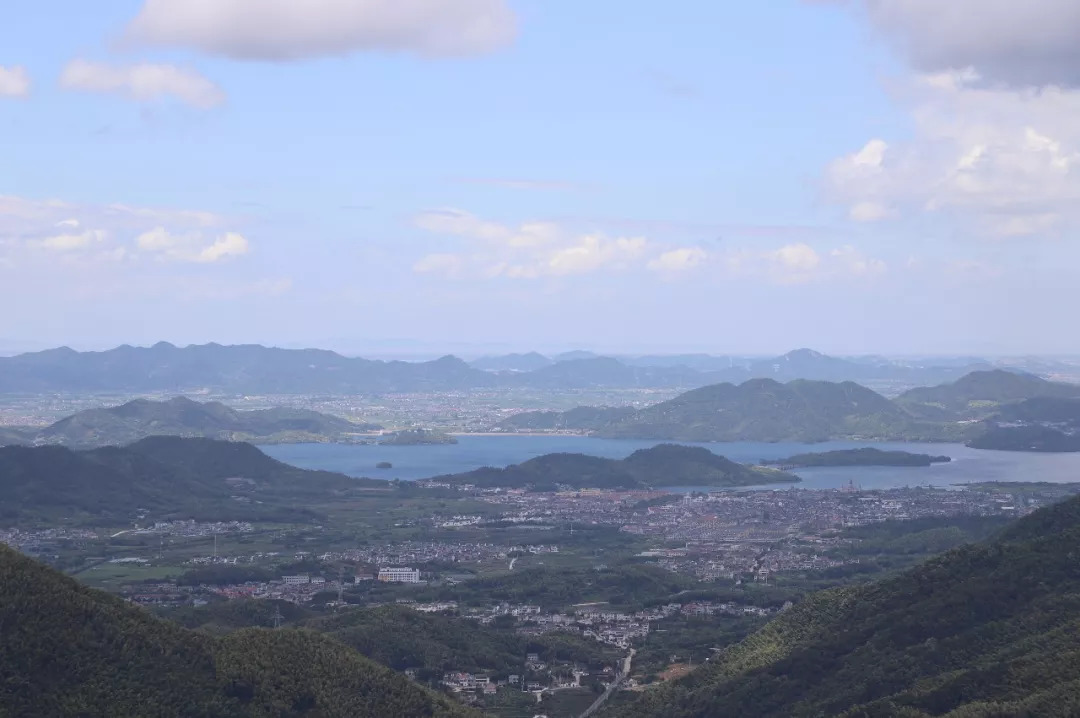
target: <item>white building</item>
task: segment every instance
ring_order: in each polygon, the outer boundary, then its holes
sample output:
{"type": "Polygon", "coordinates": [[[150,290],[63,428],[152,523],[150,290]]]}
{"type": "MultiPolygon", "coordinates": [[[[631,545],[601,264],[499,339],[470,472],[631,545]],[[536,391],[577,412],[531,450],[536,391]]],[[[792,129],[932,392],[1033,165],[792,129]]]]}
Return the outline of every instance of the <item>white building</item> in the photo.
{"type": "Polygon", "coordinates": [[[296,585],[309,584],[311,581],[310,576],[306,574],[300,574],[302,575],[282,576],[283,583],[287,585],[296,585]]]}
{"type": "Polygon", "coordinates": [[[402,568],[386,567],[380,569],[378,575],[378,580],[382,582],[403,583],[420,583],[420,570],[411,568],[402,568]]]}

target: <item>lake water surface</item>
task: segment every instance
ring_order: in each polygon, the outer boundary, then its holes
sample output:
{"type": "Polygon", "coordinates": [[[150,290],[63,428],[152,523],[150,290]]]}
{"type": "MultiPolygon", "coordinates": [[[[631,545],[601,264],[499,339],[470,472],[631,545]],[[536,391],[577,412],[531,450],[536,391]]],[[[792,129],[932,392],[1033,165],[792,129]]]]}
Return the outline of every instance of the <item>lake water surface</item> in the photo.
{"type": "MultiPolygon", "coordinates": [[[[873,446],[881,449],[950,456],[954,461],[925,468],[895,467],[821,467],[796,471],[803,479],[799,488],[840,488],[850,483],[868,489],[926,485],[945,486],[983,481],[1041,481],[1057,483],[1080,482],[1080,454],[1042,454],[976,450],[957,444],[874,443],[837,441],[816,444],[743,442],[698,444],[740,463],[756,463],[764,459],[777,459],[800,453],[873,446]]],[[[359,477],[411,480],[469,471],[484,466],[502,467],[545,454],[563,452],[581,453],[616,459],[624,458],[634,451],[656,445],[658,441],[618,440],[573,436],[461,436],[457,445],[401,446],[314,444],[260,446],[265,453],[279,460],[303,468],[333,471],[359,477]],[[377,470],[376,463],[392,462],[393,469],[377,470]]]]}

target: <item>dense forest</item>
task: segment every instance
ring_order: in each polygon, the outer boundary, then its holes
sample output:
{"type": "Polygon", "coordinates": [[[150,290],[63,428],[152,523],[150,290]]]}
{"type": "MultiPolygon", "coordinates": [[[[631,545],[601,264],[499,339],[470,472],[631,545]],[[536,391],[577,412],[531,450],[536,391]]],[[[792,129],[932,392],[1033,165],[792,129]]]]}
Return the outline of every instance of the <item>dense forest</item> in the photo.
{"type": "Polygon", "coordinates": [[[636,451],[625,459],[618,460],[571,453],[549,454],[501,469],[488,467],[457,475],[437,477],[439,481],[483,487],[528,488],[539,491],[573,488],[641,489],[650,487],[697,486],[728,487],[799,481],[798,477],[780,471],[745,466],[713,453],[702,447],[692,447],[673,444],[661,444],[654,447],[636,451]]]}
{"type": "Polygon", "coordinates": [[[84,410],[42,428],[15,429],[0,433],[0,444],[59,445],[80,449],[125,445],[152,436],[182,436],[259,443],[355,442],[357,433],[379,430],[379,425],[354,423],[346,419],[309,410],[279,407],[239,412],[219,402],[197,402],[181,396],[164,401],[137,399],[117,406],[84,410]]]}
{"type": "Polygon", "coordinates": [[[51,716],[136,715],[228,717],[384,718],[389,715],[440,718],[475,715],[447,699],[426,691],[399,674],[373,662],[328,636],[305,630],[240,629],[220,639],[187,629],[106,594],[91,589],[0,545],[0,715],[6,718],[51,716]]]}
{"type": "Polygon", "coordinates": [[[329,499],[372,488],[390,490],[389,482],[352,478],[328,472],[303,470],[271,459],[252,445],[198,438],[150,437],[125,447],[107,447],[81,452],[58,446],[0,448],[0,493],[5,497],[0,509],[0,519],[11,521],[55,520],[60,517],[76,518],[85,523],[111,524],[130,521],[140,513],[154,519],[246,520],[307,522],[319,516],[314,512],[297,506],[298,500],[329,499]]]}

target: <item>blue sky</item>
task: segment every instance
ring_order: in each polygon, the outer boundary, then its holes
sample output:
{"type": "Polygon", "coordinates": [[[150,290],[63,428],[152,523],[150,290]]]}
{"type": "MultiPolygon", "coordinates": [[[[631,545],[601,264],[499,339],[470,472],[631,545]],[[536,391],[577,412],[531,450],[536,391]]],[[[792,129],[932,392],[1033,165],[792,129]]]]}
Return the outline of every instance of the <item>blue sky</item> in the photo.
{"type": "Polygon", "coordinates": [[[589,347],[610,351],[773,352],[804,345],[835,353],[1080,353],[1080,340],[1060,328],[1074,323],[1079,132],[1077,128],[1080,14],[1063,0],[979,5],[981,13],[953,15],[976,0],[958,0],[944,9],[923,0],[716,2],[686,0],[666,9],[655,3],[551,0],[111,0],[105,3],[42,0],[7,9],[0,30],[0,300],[0,349],[207,341],[315,345],[367,353],[589,347]]]}

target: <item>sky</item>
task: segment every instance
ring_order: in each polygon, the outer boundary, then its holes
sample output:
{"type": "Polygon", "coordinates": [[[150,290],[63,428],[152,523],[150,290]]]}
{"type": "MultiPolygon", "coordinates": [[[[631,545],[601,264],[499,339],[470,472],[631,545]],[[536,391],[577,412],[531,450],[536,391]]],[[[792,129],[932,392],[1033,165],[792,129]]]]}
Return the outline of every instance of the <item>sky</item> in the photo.
{"type": "Polygon", "coordinates": [[[598,0],[36,0],[0,12],[0,350],[208,342],[314,346],[371,354],[590,349],[615,352],[772,353],[805,346],[836,354],[1080,354],[1076,325],[1080,248],[1080,4],[1066,0],[772,0],[761,2],[598,0]]]}

